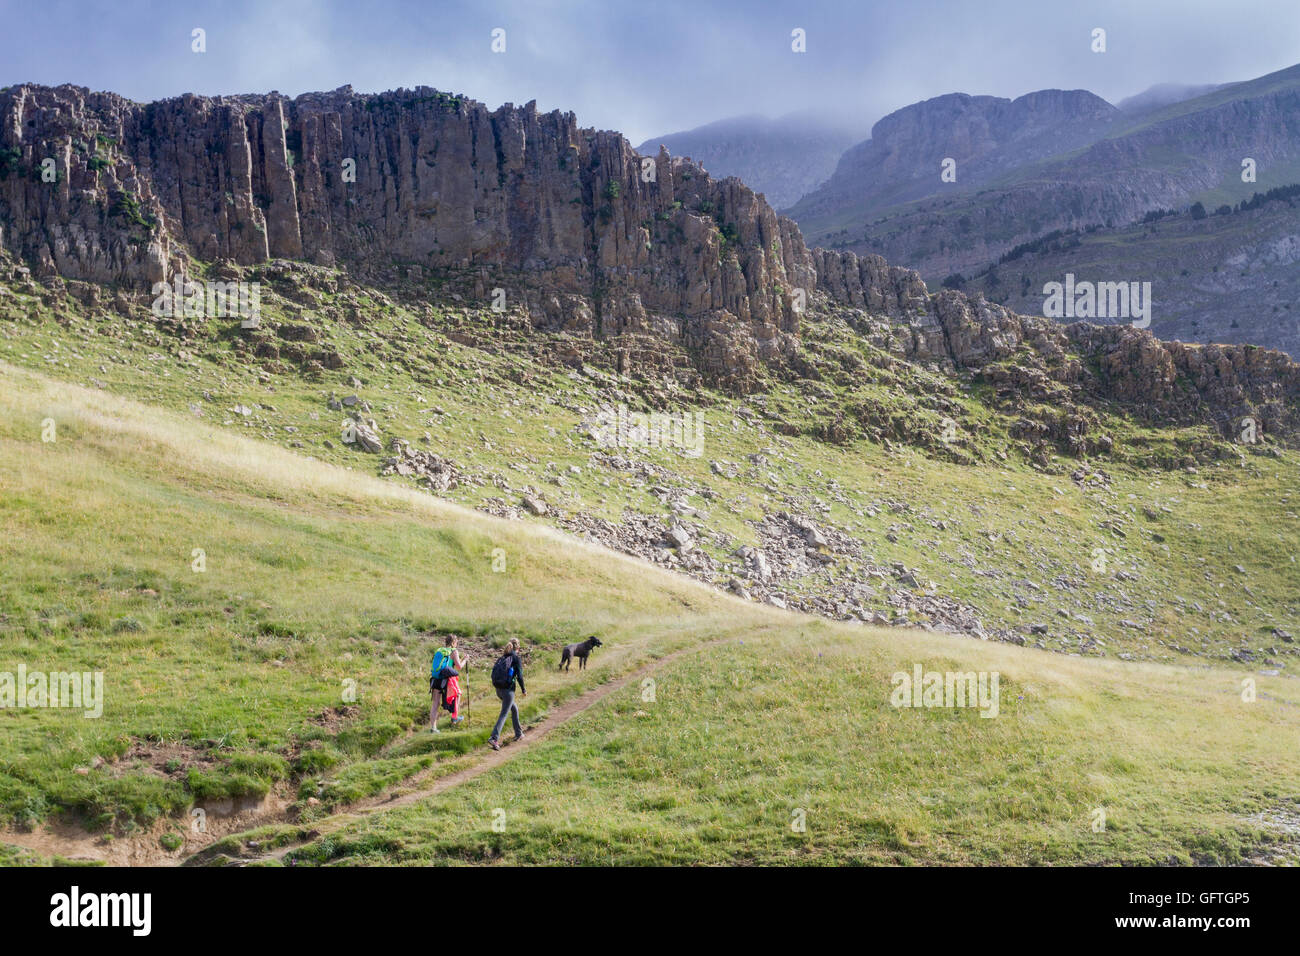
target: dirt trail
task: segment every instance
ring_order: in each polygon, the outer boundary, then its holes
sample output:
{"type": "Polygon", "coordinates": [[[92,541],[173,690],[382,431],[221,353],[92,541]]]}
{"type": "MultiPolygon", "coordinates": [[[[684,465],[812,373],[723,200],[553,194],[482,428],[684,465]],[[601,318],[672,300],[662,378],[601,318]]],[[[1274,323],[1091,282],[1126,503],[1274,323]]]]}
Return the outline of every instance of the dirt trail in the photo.
{"type": "MultiPolygon", "coordinates": [[[[555,728],[609,696],[679,658],[725,642],[714,641],[674,651],[627,674],[590,689],[548,711],[540,721],[527,726],[524,741],[513,743],[508,722],[500,751],[491,751],[486,745],[459,759],[468,765],[412,790],[410,778],[384,793],[360,801],[339,812],[302,828],[311,834],[308,839],[295,841],[264,855],[241,859],[244,864],[270,859],[280,859],[310,841],[378,811],[399,808],[445,792],[508,761],[555,728]]],[[[59,856],[76,860],[93,860],[119,866],[174,866],[202,862],[211,855],[210,846],[226,836],[289,820],[290,800],[273,796],[260,807],[221,820],[210,820],[205,846],[190,854],[170,853],[162,848],[158,839],[163,832],[176,829],[174,820],[160,820],[143,835],[109,841],[71,825],[56,825],[32,833],[0,832],[0,842],[21,846],[47,856],[59,856]]],[[[495,720],[496,706],[492,706],[490,719],[495,720]]]]}
{"type": "Polygon", "coordinates": [[[426,786],[408,792],[377,796],[360,801],[348,809],[317,822],[310,827],[312,834],[309,839],[291,842],[264,855],[241,859],[242,864],[274,859],[280,860],[296,849],[373,813],[408,806],[456,787],[516,757],[530,744],[547,735],[550,731],[631,683],[639,680],[684,655],[699,652],[724,641],[715,641],[675,651],[645,665],[631,673],[593,688],[555,708],[538,724],[526,726],[524,739],[517,743],[511,739],[508,721],[500,752],[486,749],[486,755],[462,769],[436,779],[426,786]]]}

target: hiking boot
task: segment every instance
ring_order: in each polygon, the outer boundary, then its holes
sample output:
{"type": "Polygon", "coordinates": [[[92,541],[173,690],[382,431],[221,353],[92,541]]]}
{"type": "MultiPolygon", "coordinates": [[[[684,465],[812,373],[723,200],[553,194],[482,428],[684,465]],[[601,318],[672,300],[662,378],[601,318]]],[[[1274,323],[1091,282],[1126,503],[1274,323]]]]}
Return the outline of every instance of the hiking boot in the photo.
{"type": "Polygon", "coordinates": [[[500,751],[501,747],[499,741],[495,739],[490,739],[489,744],[494,751],[500,751]]]}

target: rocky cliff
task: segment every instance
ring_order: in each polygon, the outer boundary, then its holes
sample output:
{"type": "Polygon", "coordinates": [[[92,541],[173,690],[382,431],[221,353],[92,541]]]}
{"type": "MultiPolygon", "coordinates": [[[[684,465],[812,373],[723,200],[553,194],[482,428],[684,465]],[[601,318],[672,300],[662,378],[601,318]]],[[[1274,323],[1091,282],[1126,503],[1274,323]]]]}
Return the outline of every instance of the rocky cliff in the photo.
{"type": "Polygon", "coordinates": [[[1195,345],[1157,340],[1150,332],[1127,325],[1062,324],[1045,318],[1020,315],[1001,305],[947,288],[932,295],[915,270],[891,266],[882,257],[815,249],[813,255],[819,290],[842,312],[859,313],[855,326],[873,331],[880,345],[908,360],[954,372],[976,372],[1001,389],[1032,400],[1065,403],[1115,402],[1152,422],[1210,424],[1226,437],[1237,435],[1242,419],[1249,417],[1268,435],[1300,434],[1300,367],[1282,352],[1245,345],[1195,345]],[[887,316],[889,322],[869,324],[870,316],[887,316]]]}
{"type": "Polygon", "coordinates": [[[1052,381],[1077,398],[1123,402],[1152,419],[1215,422],[1225,434],[1241,415],[1258,416],[1269,433],[1294,432],[1300,373],[1284,355],[1240,346],[1199,348],[1163,343],[1131,327],[1062,326],[949,290],[932,295],[916,271],[888,265],[881,257],[807,249],[798,228],[737,179],[713,180],[696,164],[666,153],[641,158],[619,134],[580,128],[572,114],[506,105],[494,111],[467,99],[424,88],[376,96],[341,90],[300,96],[183,97],[146,105],[74,87],[19,86],[0,93],[0,244],[42,275],[112,285],[144,297],[150,284],[215,261],[229,268],[299,258],[381,282],[393,273],[455,283],[485,304],[497,291],[536,328],[600,340],[638,338],[662,349],[681,348],[712,383],[740,390],[756,387],[765,366],[781,367],[799,351],[799,322],[840,311],[877,326],[888,348],[906,359],[952,371],[973,370],[1042,400],[1041,381],[1052,381]]]}
{"type": "Polygon", "coordinates": [[[714,181],[697,165],[664,153],[644,161],[619,134],[580,128],[572,113],[539,113],[532,104],[490,110],[470,100],[424,88],[380,95],[358,95],[347,89],[289,99],[279,96],[185,97],[144,105],[74,87],[18,86],[1,93],[0,244],[45,274],[142,287],[189,269],[188,259],[249,265],[275,258],[300,258],[365,274],[399,265],[436,272],[470,269],[504,293],[507,307],[524,301],[539,327],[611,335],[629,332],[674,333],[710,359],[721,340],[742,364],[788,351],[796,325],[793,289],[813,285],[811,260],[797,229],[735,179],[714,181]]]}

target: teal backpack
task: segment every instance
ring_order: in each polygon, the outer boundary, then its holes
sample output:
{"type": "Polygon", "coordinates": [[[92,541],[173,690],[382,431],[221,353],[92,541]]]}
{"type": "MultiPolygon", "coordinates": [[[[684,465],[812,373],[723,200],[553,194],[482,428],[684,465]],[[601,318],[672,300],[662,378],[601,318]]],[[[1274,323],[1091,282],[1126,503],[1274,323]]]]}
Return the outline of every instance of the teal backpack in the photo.
{"type": "Polygon", "coordinates": [[[446,647],[442,647],[437,650],[433,656],[431,670],[431,680],[437,680],[439,675],[443,669],[453,667],[454,661],[450,648],[446,647]]]}

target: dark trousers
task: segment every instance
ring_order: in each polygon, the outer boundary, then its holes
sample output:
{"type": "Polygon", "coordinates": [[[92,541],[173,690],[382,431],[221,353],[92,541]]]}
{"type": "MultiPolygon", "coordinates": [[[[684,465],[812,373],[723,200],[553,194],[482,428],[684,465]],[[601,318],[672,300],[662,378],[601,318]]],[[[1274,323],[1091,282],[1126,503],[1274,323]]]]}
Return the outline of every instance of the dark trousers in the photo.
{"type": "Polygon", "coordinates": [[[496,688],[496,693],[502,704],[501,712],[496,722],[490,739],[498,740],[508,714],[512,720],[515,737],[523,736],[520,722],[518,708],[515,702],[515,693],[513,689],[505,688],[496,688]]]}

